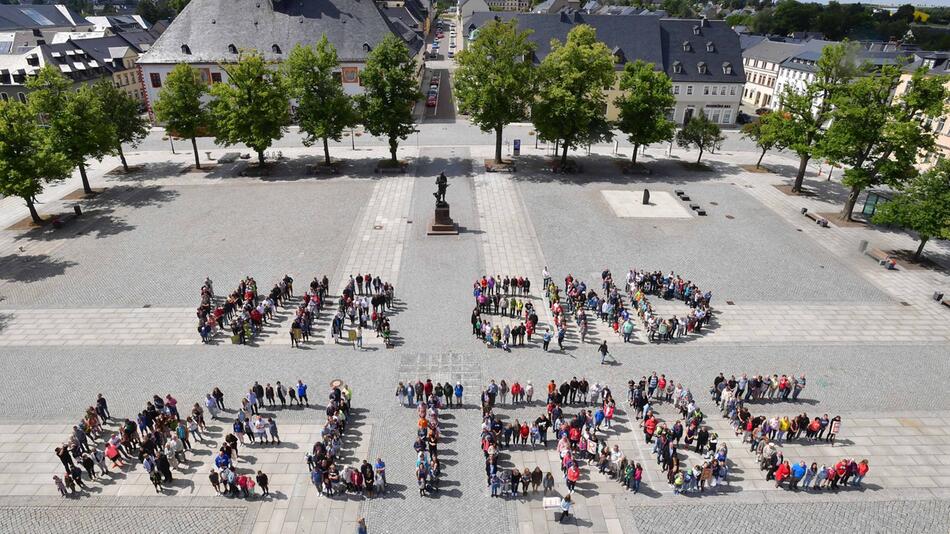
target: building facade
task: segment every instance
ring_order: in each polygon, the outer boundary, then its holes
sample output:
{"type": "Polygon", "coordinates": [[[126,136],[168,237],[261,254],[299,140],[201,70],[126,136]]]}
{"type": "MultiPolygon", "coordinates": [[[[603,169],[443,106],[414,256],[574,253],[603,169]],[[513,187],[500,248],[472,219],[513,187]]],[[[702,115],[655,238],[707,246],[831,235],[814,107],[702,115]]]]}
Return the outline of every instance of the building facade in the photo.
{"type": "MultiPolygon", "coordinates": [[[[895,91],[895,98],[899,98],[908,91],[908,84],[911,80],[913,73],[922,68],[926,70],[928,76],[944,76],[947,80],[945,87],[950,91],[950,53],[944,52],[916,52],[911,63],[905,66],[900,82],[895,91]]],[[[936,135],[936,147],[932,153],[921,155],[921,167],[926,168],[931,166],[939,160],[950,157],[950,109],[946,109],[942,116],[928,118],[927,124],[936,135]]]]}
{"type": "MultiPolygon", "coordinates": [[[[651,16],[633,15],[627,16],[591,15],[575,12],[571,13],[546,14],[475,13],[463,30],[466,39],[470,39],[473,31],[496,17],[505,20],[516,17],[520,28],[532,30],[530,37],[537,47],[533,60],[539,64],[549,52],[551,39],[565,42],[568,32],[577,25],[586,24],[596,29],[597,37],[614,53],[616,70],[621,71],[626,63],[638,60],[653,64],[655,69],[665,71],[672,81],[676,105],[668,113],[679,125],[701,112],[721,125],[733,125],[736,120],[745,80],[738,35],[722,21],[667,19],[651,16]]],[[[607,117],[612,120],[619,116],[614,101],[621,93],[616,81],[614,87],[607,91],[607,117]]]]}
{"type": "Polygon", "coordinates": [[[139,77],[145,84],[146,105],[150,112],[169,73],[180,63],[186,63],[197,69],[204,81],[209,84],[227,81],[227,74],[222,65],[237,62],[242,51],[255,50],[263,55],[266,60],[279,63],[288,55],[296,44],[310,45],[319,41],[325,35],[336,48],[341,65],[339,77],[347,93],[354,95],[362,92],[359,75],[371,50],[389,33],[404,41],[414,57],[421,58],[424,43],[418,32],[395,25],[372,0],[311,0],[305,3],[286,0],[192,0],[146,53],[138,61],[139,77]]]}

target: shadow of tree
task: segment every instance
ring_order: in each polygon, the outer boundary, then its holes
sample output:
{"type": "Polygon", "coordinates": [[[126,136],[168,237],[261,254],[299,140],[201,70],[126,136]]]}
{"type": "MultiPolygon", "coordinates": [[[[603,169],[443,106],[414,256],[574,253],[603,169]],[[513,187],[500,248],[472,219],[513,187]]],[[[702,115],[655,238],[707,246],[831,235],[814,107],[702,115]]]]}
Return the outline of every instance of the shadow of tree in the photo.
{"type": "Polygon", "coordinates": [[[34,282],[62,275],[70,268],[78,265],[76,262],[54,258],[48,255],[22,255],[13,254],[5,256],[0,256],[0,280],[12,282],[34,282]]]}

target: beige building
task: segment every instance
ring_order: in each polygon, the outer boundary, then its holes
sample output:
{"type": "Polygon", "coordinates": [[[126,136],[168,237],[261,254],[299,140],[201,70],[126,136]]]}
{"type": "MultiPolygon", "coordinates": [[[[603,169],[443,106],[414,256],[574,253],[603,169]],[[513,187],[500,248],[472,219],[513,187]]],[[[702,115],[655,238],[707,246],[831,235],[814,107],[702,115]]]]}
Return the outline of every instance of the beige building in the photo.
{"type": "MultiPolygon", "coordinates": [[[[905,71],[895,92],[898,98],[907,91],[907,85],[915,71],[922,67],[928,70],[928,75],[939,76],[950,76],[950,52],[914,52],[914,61],[905,67],[905,71]]],[[[950,111],[949,107],[942,116],[930,118],[928,124],[936,134],[936,150],[930,154],[922,155],[921,160],[921,167],[930,167],[939,160],[950,157],[950,111]]],[[[950,77],[944,86],[950,90],[950,77]]]]}
{"type": "Polygon", "coordinates": [[[819,51],[825,46],[832,43],[828,41],[814,40],[793,43],[773,41],[767,39],[743,51],[743,65],[746,77],[746,82],[741,101],[747,111],[752,112],[760,108],[777,109],[778,93],[782,90],[778,85],[780,66],[787,59],[806,51],[819,51]]]}

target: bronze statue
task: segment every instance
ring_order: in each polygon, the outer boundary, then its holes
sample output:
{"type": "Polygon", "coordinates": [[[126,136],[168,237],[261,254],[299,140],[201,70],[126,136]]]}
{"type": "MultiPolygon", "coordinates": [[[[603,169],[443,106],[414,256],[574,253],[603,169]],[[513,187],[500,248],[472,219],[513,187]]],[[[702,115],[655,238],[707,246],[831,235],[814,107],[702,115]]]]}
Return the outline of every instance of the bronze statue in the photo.
{"type": "Polygon", "coordinates": [[[445,198],[447,187],[448,187],[447,178],[443,171],[436,179],[436,183],[438,190],[433,194],[436,200],[436,205],[446,204],[445,198]]]}

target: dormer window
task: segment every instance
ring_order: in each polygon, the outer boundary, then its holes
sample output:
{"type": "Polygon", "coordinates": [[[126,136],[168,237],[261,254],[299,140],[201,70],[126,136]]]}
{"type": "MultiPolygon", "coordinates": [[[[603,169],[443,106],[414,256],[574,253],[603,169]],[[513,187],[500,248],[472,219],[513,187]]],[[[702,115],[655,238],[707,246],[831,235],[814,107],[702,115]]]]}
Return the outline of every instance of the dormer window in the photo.
{"type": "Polygon", "coordinates": [[[692,48],[690,43],[688,42],[690,41],[684,41],[682,47],[683,45],[683,50],[684,52],[688,52],[692,51],[692,48]]]}
{"type": "Polygon", "coordinates": [[[707,65],[703,62],[699,62],[697,65],[698,73],[701,74],[706,74],[707,72],[707,65]]]}
{"type": "Polygon", "coordinates": [[[364,42],[362,46],[364,52],[369,53],[372,49],[370,45],[368,43],[364,42]]]}
{"type": "Polygon", "coordinates": [[[181,53],[187,55],[191,55],[191,51],[189,46],[185,44],[181,44],[181,53]]]}
{"type": "Polygon", "coordinates": [[[673,66],[672,64],[673,72],[677,74],[683,73],[682,72],[682,63],[678,61],[674,61],[673,66]]]}
{"type": "Polygon", "coordinates": [[[730,63],[728,62],[724,62],[722,66],[723,72],[723,74],[728,75],[732,75],[733,73],[732,67],[730,63]]]}
{"type": "Polygon", "coordinates": [[[235,44],[229,44],[228,47],[228,52],[231,54],[238,54],[238,50],[235,44]]]}
{"type": "Polygon", "coordinates": [[[707,52],[713,52],[715,51],[715,47],[713,42],[710,41],[706,43],[706,48],[707,52]]]}
{"type": "Polygon", "coordinates": [[[923,67],[928,69],[932,69],[933,68],[935,64],[935,60],[932,58],[928,58],[923,61],[923,67]]]}
{"type": "Polygon", "coordinates": [[[693,27],[693,34],[698,36],[699,35],[701,34],[700,26],[696,25],[694,26],[693,27]]]}
{"type": "Polygon", "coordinates": [[[280,54],[282,53],[281,49],[278,44],[273,44],[272,47],[272,52],[276,54],[280,54]]]}

